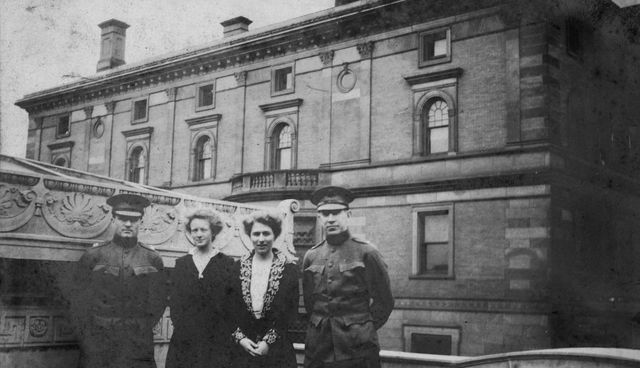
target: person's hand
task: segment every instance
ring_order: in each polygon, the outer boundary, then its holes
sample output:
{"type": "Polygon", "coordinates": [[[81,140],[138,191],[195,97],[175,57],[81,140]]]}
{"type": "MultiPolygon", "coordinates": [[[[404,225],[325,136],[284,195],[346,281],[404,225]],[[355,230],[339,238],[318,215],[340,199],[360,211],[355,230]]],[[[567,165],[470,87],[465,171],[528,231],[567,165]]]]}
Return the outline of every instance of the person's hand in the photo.
{"type": "Polygon", "coordinates": [[[264,341],[262,340],[257,343],[257,348],[255,349],[256,353],[261,356],[265,356],[268,354],[269,348],[268,344],[264,341]]]}
{"type": "Polygon", "coordinates": [[[256,350],[259,346],[250,339],[245,337],[239,341],[240,346],[248,353],[253,356],[259,356],[258,352],[256,350]]]}

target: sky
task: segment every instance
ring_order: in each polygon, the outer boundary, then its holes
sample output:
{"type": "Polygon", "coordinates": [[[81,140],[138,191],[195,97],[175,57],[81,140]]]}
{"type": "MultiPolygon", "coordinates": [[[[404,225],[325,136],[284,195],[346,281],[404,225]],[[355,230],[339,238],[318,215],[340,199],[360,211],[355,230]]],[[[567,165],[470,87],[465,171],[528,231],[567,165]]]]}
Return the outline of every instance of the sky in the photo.
{"type": "Polygon", "coordinates": [[[125,57],[126,62],[130,64],[165,54],[212,42],[223,37],[220,22],[238,16],[245,16],[254,22],[249,26],[252,30],[332,7],[335,0],[0,0],[0,153],[23,157],[26,153],[28,113],[13,104],[26,94],[78,80],[63,75],[76,75],[89,77],[95,73],[100,49],[100,29],[97,25],[103,21],[114,18],[128,23],[125,57]]]}

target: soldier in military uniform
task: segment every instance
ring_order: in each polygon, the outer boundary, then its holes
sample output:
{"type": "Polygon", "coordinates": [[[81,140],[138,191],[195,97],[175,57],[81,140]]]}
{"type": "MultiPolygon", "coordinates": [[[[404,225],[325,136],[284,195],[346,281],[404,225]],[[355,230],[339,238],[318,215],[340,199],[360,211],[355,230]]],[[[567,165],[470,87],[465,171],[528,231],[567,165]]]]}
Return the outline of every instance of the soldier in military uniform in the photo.
{"type": "Polygon", "coordinates": [[[120,194],[109,198],[106,204],[111,205],[115,232],[112,240],[88,249],[79,261],[76,276],[74,281],[76,286],[71,299],[71,308],[75,315],[81,344],[81,366],[85,368],[121,367],[132,368],[155,368],[153,336],[152,329],[163,313],[166,303],[166,294],[164,282],[163,262],[159,254],[153,249],[138,242],[137,236],[144,210],[150,203],[147,199],[141,196],[129,194],[120,194]]]}
{"type": "Polygon", "coordinates": [[[304,366],[308,368],[325,367],[380,367],[377,331],[387,320],[393,308],[394,302],[392,295],[386,266],[378,250],[370,243],[352,236],[347,228],[350,215],[349,204],[353,199],[353,195],[349,190],[339,187],[324,187],[313,193],[311,199],[312,203],[316,204],[319,218],[325,231],[326,239],[306,252],[303,263],[303,289],[305,305],[309,318],[305,344],[305,355],[304,366]]]}

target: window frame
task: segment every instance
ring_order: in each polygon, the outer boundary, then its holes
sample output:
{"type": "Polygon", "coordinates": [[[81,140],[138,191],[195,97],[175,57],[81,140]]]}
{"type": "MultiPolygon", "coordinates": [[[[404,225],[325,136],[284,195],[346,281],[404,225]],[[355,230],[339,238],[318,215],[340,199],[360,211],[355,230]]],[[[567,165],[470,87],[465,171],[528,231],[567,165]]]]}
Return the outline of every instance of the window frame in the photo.
{"type": "Polygon", "coordinates": [[[443,27],[425,31],[418,33],[418,67],[420,68],[439,64],[451,62],[452,58],[451,45],[451,31],[450,27],[443,27]],[[426,52],[425,47],[426,38],[433,37],[441,32],[445,32],[446,48],[446,54],[443,56],[433,57],[429,59],[422,58],[426,52]]]}
{"type": "Polygon", "coordinates": [[[212,109],[216,108],[215,107],[216,93],[216,87],[215,80],[209,81],[197,84],[196,83],[195,90],[195,112],[212,109]],[[210,86],[212,90],[211,93],[211,104],[205,105],[202,104],[202,96],[200,92],[204,88],[210,86]]]}
{"type": "Polygon", "coordinates": [[[416,101],[414,115],[414,125],[413,156],[433,157],[456,154],[458,147],[457,116],[457,107],[453,96],[457,96],[457,84],[456,79],[448,79],[441,82],[449,82],[439,85],[432,85],[428,88],[423,90],[417,90],[414,97],[416,101]],[[428,109],[432,106],[431,102],[436,99],[442,99],[447,103],[449,120],[448,143],[448,150],[443,152],[429,153],[426,146],[427,137],[426,135],[427,131],[426,127],[428,123],[425,118],[428,113],[428,109]]]}
{"type": "Polygon", "coordinates": [[[455,244],[454,233],[455,235],[454,208],[453,202],[448,204],[440,204],[419,206],[412,209],[412,221],[413,225],[412,244],[412,265],[410,278],[425,279],[455,279],[454,267],[455,244]],[[447,269],[446,273],[429,273],[424,271],[421,266],[422,262],[424,238],[423,240],[421,234],[424,233],[424,220],[429,214],[434,215],[447,211],[448,221],[448,250],[447,269]]]}
{"type": "Polygon", "coordinates": [[[69,137],[71,132],[71,118],[70,114],[66,114],[57,117],[56,128],[56,139],[69,137]],[[61,133],[60,130],[60,125],[63,119],[66,119],[67,129],[66,133],[61,133]]]}
{"type": "Polygon", "coordinates": [[[428,100],[422,109],[422,125],[423,123],[422,131],[423,133],[421,139],[422,139],[423,153],[426,156],[430,156],[442,154],[446,154],[451,151],[451,142],[452,128],[451,115],[449,112],[449,103],[443,98],[439,96],[434,96],[428,100]],[[429,124],[430,122],[429,117],[431,109],[438,101],[446,104],[447,108],[446,125],[439,126],[431,128],[429,124]],[[446,126],[447,134],[447,149],[443,151],[431,152],[432,145],[431,144],[431,131],[439,128],[441,129],[446,126]]]}
{"type": "Polygon", "coordinates": [[[191,181],[198,182],[206,181],[215,179],[216,175],[215,169],[216,155],[216,143],[214,135],[207,131],[203,131],[193,137],[193,159],[191,181]],[[200,142],[204,137],[208,138],[210,146],[210,160],[209,158],[210,173],[210,177],[204,177],[204,167],[200,167],[201,157],[199,156],[200,148],[200,142]]]}
{"type": "Polygon", "coordinates": [[[283,64],[276,66],[271,69],[271,96],[276,96],[288,94],[295,92],[295,63],[289,63],[287,64],[283,64]],[[278,72],[288,68],[292,69],[291,70],[291,84],[290,88],[278,89],[277,82],[278,72]]]}
{"type": "Polygon", "coordinates": [[[293,165],[293,130],[290,124],[284,122],[280,122],[274,129],[272,139],[273,143],[272,166],[275,170],[288,170],[292,169],[293,165]],[[280,137],[286,128],[288,130],[289,138],[289,145],[287,148],[289,151],[289,161],[288,168],[281,168],[282,164],[282,157],[281,153],[283,149],[280,148],[280,137]]]}
{"type": "MultiPolygon", "coordinates": [[[[127,163],[126,180],[137,184],[148,185],[149,164],[148,149],[144,144],[133,144],[130,148],[127,157],[127,163]],[[144,160],[142,182],[132,180],[132,174],[134,169],[132,166],[132,157],[136,150],[140,149],[140,156],[143,156],[144,160]]],[[[140,168],[137,165],[136,168],[140,168]]]]}
{"type": "Polygon", "coordinates": [[[290,164],[289,169],[284,170],[295,170],[297,166],[297,141],[296,128],[294,122],[290,119],[286,117],[279,117],[272,121],[267,131],[265,149],[265,170],[277,171],[281,170],[277,164],[277,156],[279,141],[279,135],[282,130],[281,126],[288,125],[290,130],[291,138],[291,147],[290,164]]]}
{"type": "Polygon", "coordinates": [[[149,100],[148,96],[145,96],[145,97],[133,99],[132,101],[131,110],[131,116],[132,124],[136,124],[143,123],[148,121],[149,109],[149,100]],[[142,101],[143,101],[145,102],[144,115],[145,116],[137,119],[136,118],[136,104],[142,101]]]}
{"type": "Polygon", "coordinates": [[[412,352],[413,348],[411,338],[413,334],[424,334],[448,336],[451,337],[451,356],[457,356],[460,354],[461,328],[458,326],[443,326],[421,325],[402,324],[403,344],[403,348],[405,352],[412,352]]]}
{"type": "Polygon", "coordinates": [[[565,48],[567,55],[580,62],[584,60],[585,48],[588,42],[587,38],[588,36],[588,28],[583,22],[576,18],[568,17],[564,23],[564,33],[565,48]]]}

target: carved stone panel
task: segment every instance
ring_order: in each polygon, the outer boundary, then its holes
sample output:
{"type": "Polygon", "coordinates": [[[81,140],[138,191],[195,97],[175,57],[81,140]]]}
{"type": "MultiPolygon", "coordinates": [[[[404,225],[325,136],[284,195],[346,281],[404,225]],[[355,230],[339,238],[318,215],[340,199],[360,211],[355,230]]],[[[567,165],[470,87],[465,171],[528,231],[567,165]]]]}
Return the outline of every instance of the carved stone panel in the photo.
{"type": "Polygon", "coordinates": [[[28,222],[34,214],[35,210],[37,194],[31,190],[22,190],[18,187],[5,184],[0,184],[0,232],[6,232],[14,230],[22,226],[28,222]]]}
{"type": "Polygon", "coordinates": [[[44,342],[50,342],[52,339],[52,331],[50,323],[50,316],[30,316],[28,324],[28,334],[26,337],[25,342],[29,343],[44,342]]]}
{"type": "Polygon", "coordinates": [[[22,343],[25,331],[25,327],[26,319],[24,316],[5,316],[0,325],[0,346],[16,345],[20,345],[22,343]]]}
{"type": "Polygon", "coordinates": [[[173,237],[177,230],[179,221],[176,210],[172,207],[154,204],[147,208],[139,230],[139,238],[142,243],[155,245],[163,243],[173,237]]]}
{"type": "Polygon", "coordinates": [[[98,202],[98,198],[81,193],[73,193],[49,192],[45,194],[45,200],[42,207],[42,214],[46,221],[54,230],[62,235],[72,237],[86,239],[96,237],[104,232],[109,226],[111,222],[111,217],[109,211],[109,207],[103,202],[98,202]]]}

